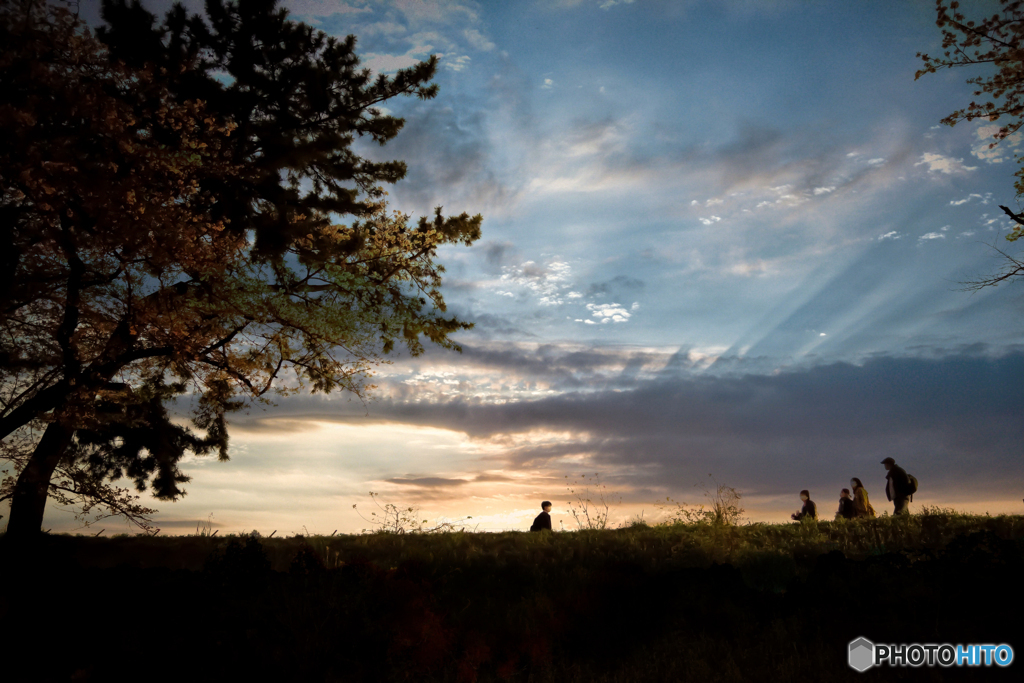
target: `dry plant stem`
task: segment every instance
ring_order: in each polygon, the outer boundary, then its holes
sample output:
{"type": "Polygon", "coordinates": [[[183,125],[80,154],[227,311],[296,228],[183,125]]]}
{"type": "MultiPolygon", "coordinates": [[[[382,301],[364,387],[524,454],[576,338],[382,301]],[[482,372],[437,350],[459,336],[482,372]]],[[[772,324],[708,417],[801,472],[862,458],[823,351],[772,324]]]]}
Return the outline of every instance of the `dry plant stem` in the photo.
{"type": "Polygon", "coordinates": [[[461,523],[473,518],[471,516],[452,522],[443,522],[432,527],[427,527],[428,520],[418,521],[418,510],[413,507],[400,507],[392,503],[382,503],[378,498],[380,494],[372,491],[368,495],[381,512],[371,512],[369,519],[358,510],[357,504],[351,505],[365,522],[369,523],[372,527],[362,529],[363,533],[403,534],[410,533],[421,533],[425,534],[445,532],[464,531],[466,526],[461,523]]]}
{"type": "MultiPolygon", "coordinates": [[[[606,485],[601,484],[599,472],[593,475],[593,493],[589,484],[585,481],[583,487],[578,479],[567,485],[567,491],[574,499],[567,502],[570,512],[576,522],[578,529],[607,529],[610,507],[606,499],[607,489],[606,485]]],[[[581,475],[580,479],[586,480],[588,475],[581,475]]]]}
{"type": "Polygon", "coordinates": [[[667,496],[664,503],[659,503],[655,506],[668,514],[668,519],[663,523],[668,525],[683,524],[704,524],[735,525],[741,521],[744,510],[739,504],[742,494],[733,487],[722,485],[709,473],[709,477],[714,484],[714,492],[705,484],[694,485],[703,490],[707,504],[701,504],[695,507],[667,496]]]}

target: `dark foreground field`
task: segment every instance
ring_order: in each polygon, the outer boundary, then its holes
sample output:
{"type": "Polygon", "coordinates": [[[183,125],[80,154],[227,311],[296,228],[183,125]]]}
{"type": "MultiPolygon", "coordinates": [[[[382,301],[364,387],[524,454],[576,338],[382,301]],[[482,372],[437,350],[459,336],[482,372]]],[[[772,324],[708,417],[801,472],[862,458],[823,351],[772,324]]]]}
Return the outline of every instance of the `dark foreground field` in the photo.
{"type": "Polygon", "coordinates": [[[767,681],[1020,680],[1024,660],[1007,667],[874,668],[859,674],[847,666],[847,643],[861,635],[877,643],[1008,643],[1024,658],[1024,591],[1024,516],[979,517],[935,514],[865,522],[782,525],[645,527],[566,534],[504,534],[378,535],[268,539],[50,536],[32,548],[13,549],[0,540],[0,620],[6,661],[2,681],[550,681],[560,683],[611,681],[767,681]]]}

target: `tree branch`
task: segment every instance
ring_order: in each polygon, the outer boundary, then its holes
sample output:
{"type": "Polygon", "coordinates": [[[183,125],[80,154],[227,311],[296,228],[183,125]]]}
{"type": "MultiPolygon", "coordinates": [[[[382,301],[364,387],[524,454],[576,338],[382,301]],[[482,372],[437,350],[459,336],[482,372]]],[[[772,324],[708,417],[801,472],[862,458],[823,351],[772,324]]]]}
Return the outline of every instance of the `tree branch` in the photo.
{"type": "Polygon", "coordinates": [[[1024,225],[1024,214],[1015,214],[1007,207],[999,204],[999,208],[1003,210],[1010,218],[1020,225],[1024,225]]]}

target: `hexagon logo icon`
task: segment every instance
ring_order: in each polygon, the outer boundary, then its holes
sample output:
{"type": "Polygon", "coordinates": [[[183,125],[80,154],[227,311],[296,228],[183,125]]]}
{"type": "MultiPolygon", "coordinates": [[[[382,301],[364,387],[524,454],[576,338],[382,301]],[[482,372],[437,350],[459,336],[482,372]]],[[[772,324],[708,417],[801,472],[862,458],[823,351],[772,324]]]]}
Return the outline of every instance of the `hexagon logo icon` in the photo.
{"type": "Polygon", "coordinates": [[[874,660],[874,644],[865,638],[861,637],[849,643],[848,658],[849,666],[859,672],[863,672],[873,666],[874,660]]]}

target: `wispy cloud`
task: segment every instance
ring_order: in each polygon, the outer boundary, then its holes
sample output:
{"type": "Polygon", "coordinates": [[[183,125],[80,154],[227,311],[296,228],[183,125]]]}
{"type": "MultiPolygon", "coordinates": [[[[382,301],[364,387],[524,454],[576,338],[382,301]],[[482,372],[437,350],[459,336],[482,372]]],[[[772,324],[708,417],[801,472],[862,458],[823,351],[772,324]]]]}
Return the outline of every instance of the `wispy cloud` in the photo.
{"type": "Polygon", "coordinates": [[[363,54],[362,65],[377,73],[391,74],[399,70],[411,67],[429,57],[431,45],[413,47],[402,55],[369,53],[363,54]]]}
{"type": "Polygon", "coordinates": [[[952,200],[948,203],[953,206],[960,206],[970,202],[973,200],[977,200],[982,204],[987,204],[992,196],[991,193],[980,194],[978,193],[970,193],[967,197],[957,200],[952,200]]]}
{"type": "Polygon", "coordinates": [[[291,13],[300,18],[322,17],[336,15],[368,14],[373,12],[372,7],[358,3],[351,4],[335,0],[285,0],[281,4],[288,8],[291,13]]]}
{"type": "Polygon", "coordinates": [[[463,35],[471,46],[481,51],[491,51],[495,49],[495,44],[481,33],[480,31],[474,28],[463,30],[463,35]]]}

